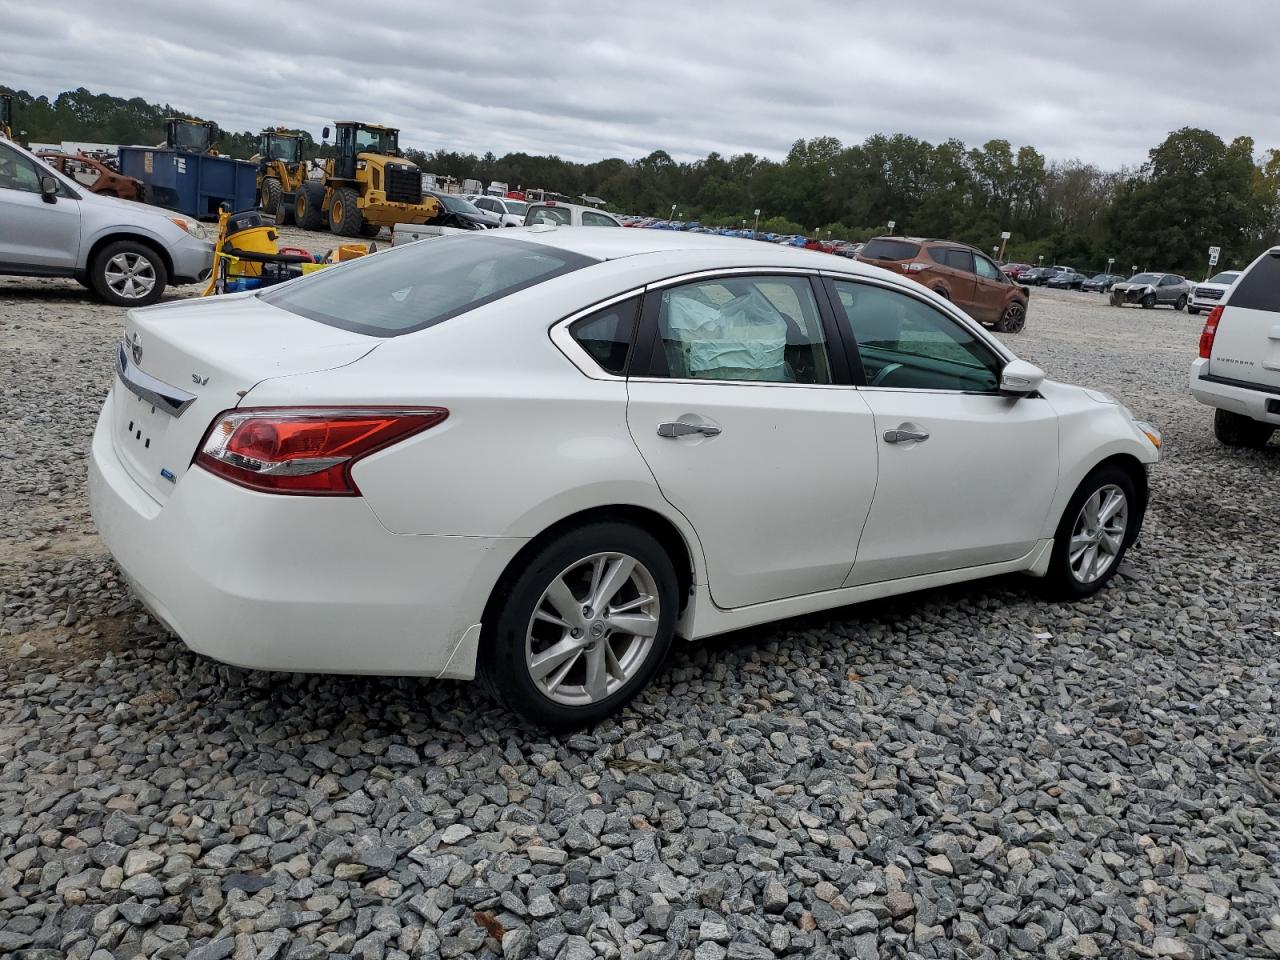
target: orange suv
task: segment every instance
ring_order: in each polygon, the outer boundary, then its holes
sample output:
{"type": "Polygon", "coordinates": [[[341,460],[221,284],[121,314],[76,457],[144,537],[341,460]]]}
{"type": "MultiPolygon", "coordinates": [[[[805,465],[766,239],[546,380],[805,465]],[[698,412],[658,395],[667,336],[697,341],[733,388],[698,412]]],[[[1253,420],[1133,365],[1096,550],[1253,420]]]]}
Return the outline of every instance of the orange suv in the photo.
{"type": "Polygon", "coordinates": [[[974,248],[955,242],[941,240],[903,237],[879,237],[868,241],[857,256],[857,260],[909,276],[955,304],[976,320],[1001,332],[1017,333],[1025,327],[1029,289],[1013,282],[986,256],[974,248]]]}

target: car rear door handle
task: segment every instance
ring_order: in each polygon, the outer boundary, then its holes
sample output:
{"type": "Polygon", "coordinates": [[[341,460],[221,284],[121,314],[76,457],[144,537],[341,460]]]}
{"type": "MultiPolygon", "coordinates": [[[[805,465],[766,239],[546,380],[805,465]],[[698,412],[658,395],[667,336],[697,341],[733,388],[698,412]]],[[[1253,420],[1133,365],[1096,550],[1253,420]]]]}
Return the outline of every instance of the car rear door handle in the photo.
{"type": "Polygon", "coordinates": [[[900,429],[889,430],[884,433],[884,438],[885,442],[893,444],[916,441],[921,442],[928,440],[930,436],[929,432],[900,429]]]}
{"type": "Polygon", "coordinates": [[[657,430],[658,436],[665,438],[676,438],[698,434],[709,437],[717,436],[722,432],[720,427],[707,424],[688,423],[681,421],[659,423],[657,430]]]}

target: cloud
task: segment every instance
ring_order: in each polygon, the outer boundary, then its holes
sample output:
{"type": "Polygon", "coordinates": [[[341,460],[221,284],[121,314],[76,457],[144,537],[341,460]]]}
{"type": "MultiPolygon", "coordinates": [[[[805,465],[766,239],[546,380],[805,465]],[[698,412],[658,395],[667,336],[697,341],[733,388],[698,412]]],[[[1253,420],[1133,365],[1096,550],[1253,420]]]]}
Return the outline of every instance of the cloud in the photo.
{"type": "Polygon", "coordinates": [[[358,119],[401,126],[403,143],[427,150],[551,153],[585,162],[613,155],[631,159],[662,148],[678,159],[747,152],[780,158],[796,138],[831,135],[853,144],[874,133],[905,133],[935,142],[954,137],[974,145],[996,137],[1034,146],[1053,159],[1078,158],[1108,167],[1139,164],[1167,132],[1185,125],[1205,126],[1227,139],[1247,133],[1263,148],[1280,146],[1280,116],[1273,104],[1275,38],[1280,35],[1280,5],[1229,0],[1210,6],[1188,0],[1014,6],[988,0],[962,4],[751,0],[717,3],[546,0],[540,4],[484,2],[443,6],[399,0],[313,0],[305,5],[226,0],[204,5],[128,0],[101,5],[50,0],[7,12],[0,47],[4,83],[48,96],[75,87],[173,104],[237,131],[281,124],[308,128],[315,135],[332,119],[358,119]]]}

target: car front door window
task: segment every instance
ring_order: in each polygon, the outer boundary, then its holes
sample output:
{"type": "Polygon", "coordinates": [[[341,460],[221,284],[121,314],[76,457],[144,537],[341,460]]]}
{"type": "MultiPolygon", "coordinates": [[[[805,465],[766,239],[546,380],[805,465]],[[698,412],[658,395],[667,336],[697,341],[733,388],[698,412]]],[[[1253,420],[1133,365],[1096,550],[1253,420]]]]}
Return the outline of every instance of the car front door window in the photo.
{"type": "Polygon", "coordinates": [[[39,177],[35,168],[26,158],[0,144],[0,188],[36,193],[40,192],[39,177]]]}
{"type": "Polygon", "coordinates": [[[976,256],[974,258],[976,273],[981,278],[998,282],[1003,279],[1001,272],[986,257],[976,256]]]}
{"type": "Polygon", "coordinates": [[[835,283],[840,316],[854,339],[869,387],[997,393],[1001,359],[976,335],[925,302],[901,292],[869,284],[840,281],[835,283]]]}

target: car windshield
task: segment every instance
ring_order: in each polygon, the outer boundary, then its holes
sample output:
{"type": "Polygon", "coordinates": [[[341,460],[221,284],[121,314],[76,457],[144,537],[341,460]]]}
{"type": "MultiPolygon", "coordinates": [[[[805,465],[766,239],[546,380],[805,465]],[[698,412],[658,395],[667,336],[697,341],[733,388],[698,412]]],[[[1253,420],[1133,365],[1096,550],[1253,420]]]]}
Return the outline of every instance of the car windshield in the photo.
{"type": "Polygon", "coordinates": [[[483,230],[480,235],[451,236],[417,242],[359,259],[258,294],[264,302],[324,324],[376,337],[393,337],[429,327],[521,290],[599,261],[547,245],[490,236],[483,230]]]}
{"type": "Polygon", "coordinates": [[[1213,276],[1209,282],[1211,283],[1228,285],[1233,283],[1240,275],[1240,271],[1226,271],[1213,276]]]}
{"type": "Polygon", "coordinates": [[[567,208],[556,206],[538,206],[531,209],[526,216],[525,225],[544,224],[570,225],[572,221],[571,213],[567,208]]]}
{"type": "Polygon", "coordinates": [[[1158,283],[1162,275],[1158,274],[1144,273],[1140,273],[1130,278],[1129,282],[1136,284],[1153,284],[1158,283]]]}
{"type": "Polygon", "coordinates": [[[436,198],[451,212],[468,214],[478,216],[484,216],[483,212],[473,204],[459,196],[446,194],[435,194],[436,198]]]}
{"type": "Polygon", "coordinates": [[[527,210],[527,203],[521,201],[509,199],[502,199],[501,201],[504,205],[508,213],[514,215],[523,217],[527,210]]]}
{"type": "Polygon", "coordinates": [[[1104,273],[1100,273],[1090,278],[1095,281],[1105,281],[1109,279],[1109,275],[1104,273]]]}

